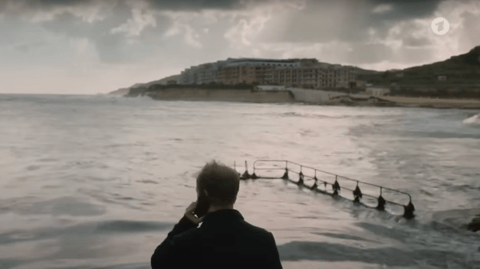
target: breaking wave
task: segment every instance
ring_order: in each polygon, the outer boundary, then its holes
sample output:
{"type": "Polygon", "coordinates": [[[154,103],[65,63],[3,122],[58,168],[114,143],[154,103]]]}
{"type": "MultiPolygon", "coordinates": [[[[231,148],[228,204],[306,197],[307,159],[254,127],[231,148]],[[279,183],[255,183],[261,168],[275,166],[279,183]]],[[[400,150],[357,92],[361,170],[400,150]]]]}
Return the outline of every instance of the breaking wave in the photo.
{"type": "Polygon", "coordinates": [[[468,118],[463,121],[464,124],[469,125],[480,126],[480,114],[478,114],[473,116],[469,118],[468,118]]]}

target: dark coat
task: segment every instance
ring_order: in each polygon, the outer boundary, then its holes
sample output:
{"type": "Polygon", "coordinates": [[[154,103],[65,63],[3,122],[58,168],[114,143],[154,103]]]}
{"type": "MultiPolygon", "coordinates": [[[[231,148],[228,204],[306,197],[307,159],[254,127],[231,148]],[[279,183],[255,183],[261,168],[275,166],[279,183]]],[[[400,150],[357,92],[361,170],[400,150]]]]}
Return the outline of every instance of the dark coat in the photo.
{"type": "Polygon", "coordinates": [[[152,269],[169,268],[270,268],[278,269],[282,268],[275,240],[272,233],[247,223],[239,211],[232,209],[227,209],[209,213],[204,217],[203,222],[199,228],[184,216],[166,238],[156,249],[151,258],[152,269]]]}

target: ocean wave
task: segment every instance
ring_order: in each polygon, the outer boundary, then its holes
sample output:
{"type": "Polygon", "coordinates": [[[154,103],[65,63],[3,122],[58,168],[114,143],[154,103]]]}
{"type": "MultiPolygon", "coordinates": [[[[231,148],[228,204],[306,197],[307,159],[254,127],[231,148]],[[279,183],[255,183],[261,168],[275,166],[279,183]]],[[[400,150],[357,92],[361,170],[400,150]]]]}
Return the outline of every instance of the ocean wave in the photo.
{"type": "Polygon", "coordinates": [[[317,118],[336,119],[341,119],[347,117],[342,115],[340,116],[331,116],[315,114],[302,113],[294,112],[286,112],[280,114],[280,117],[294,117],[313,118],[317,118]]]}
{"type": "Polygon", "coordinates": [[[467,125],[478,126],[480,126],[480,114],[476,114],[478,115],[475,115],[471,117],[464,120],[463,123],[467,125]]]}

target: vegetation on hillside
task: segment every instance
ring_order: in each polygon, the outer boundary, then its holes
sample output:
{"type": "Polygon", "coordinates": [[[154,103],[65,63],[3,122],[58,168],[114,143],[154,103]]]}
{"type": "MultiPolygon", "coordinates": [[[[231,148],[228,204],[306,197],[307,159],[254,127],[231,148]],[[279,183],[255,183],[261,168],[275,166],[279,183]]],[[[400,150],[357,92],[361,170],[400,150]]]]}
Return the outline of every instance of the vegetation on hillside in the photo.
{"type": "Polygon", "coordinates": [[[480,87],[476,88],[450,88],[446,87],[432,88],[421,90],[417,89],[413,87],[401,87],[399,88],[391,89],[389,95],[394,96],[417,97],[443,98],[454,99],[465,99],[463,98],[472,99],[480,99],[480,87]]]}
{"type": "Polygon", "coordinates": [[[208,83],[210,84],[192,85],[184,85],[180,84],[168,85],[152,85],[148,87],[131,88],[127,96],[130,97],[142,96],[149,93],[163,90],[168,89],[213,89],[211,90],[218,89],[245,90],[253,90],[255,86],[248,84],[238,84],[232,85],[228,84],[208,83]]]}
{"type": "Polygon", "coordinates": [[[452,57],[444,61],[405,69],[393,72],[389,71],[382,72],[375,74],[362,74],[358,76],[358,80],[363,80],[376,86],[390,87],[391,95],[418,96],[472,98],[480,98],[480,46],[464,54],[452,57]],[[438,78],[443,76],[446,80],[444,82],[438,78]]]}

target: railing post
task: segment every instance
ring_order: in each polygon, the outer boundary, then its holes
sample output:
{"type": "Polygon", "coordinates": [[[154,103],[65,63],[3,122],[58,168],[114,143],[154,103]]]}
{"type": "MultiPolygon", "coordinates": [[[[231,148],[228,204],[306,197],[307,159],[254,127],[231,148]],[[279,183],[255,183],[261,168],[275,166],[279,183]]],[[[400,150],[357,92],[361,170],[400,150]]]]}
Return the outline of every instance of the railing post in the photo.
{"type": "Polygon", "coordinates": [[[256,175],[255,171],[255,167],[253,167],[253,173],[250,178],[253,179],[257,179],[260,178],[256,175]]]}
{"type": "Polygon", "coordinates": [[[386,200],[382,197],[382,187],[380,187],[380,196],[378,198],[378,202],[377,209],[382,211],[386,210],[385,209],[386,200]]]}
{"type": "Polygon", "coordinates": [[[354,191],[353,192],[354,198],[355,196],[354,201],[356,203],[360,203],[360,199],[362,198],[362,193],[358,185],[359,182],[357,180],[357,185],[354,191]]]}
{"type": "Polygon", "coordinates": [[[245,179],[245,180],[250,178],[250,176],[248,172],[248,168],[247,161],[245,161],[245,171],[241,178],[241,179],[245,179]]]}
{"type": "Polygon", "coordinates": [[[318,187],[317,182],[318,180],[316,176],[316,169],[315,172],[314,181],[315,181],[313,186],[309,189],[313,190],[316,189],[318,187]]]}
{"type": "Polygon", "coordinates": [[[339,177],[336,175],[335,183],[332,185],[333,191],[333,195],[338,195],[338,191],[342,190],[341,189],[337,179],[339,177]]]}
{"type": "Polygon", "coordinates": [[[282,179],[287,180],[289,179],[288,172],[288,168],[285,168],[285,171],[283,177],[282,175],[282,179]]]}
{"type": "Polygon", "coordinates": [[[415,209],[414,205],[413,204],[410,198],[409,204],[406,206],[404,206],[404,214],[403,216],[407,219],[411,219],[415,217],[414,213],[415,209]]]}
{"type": "Polygon", "coordinates": [[[300,166],[299,179],[300,180],[296,183],[299,185],[304,185],[304,176],[302,172],[302,166],[300,166]]]}

